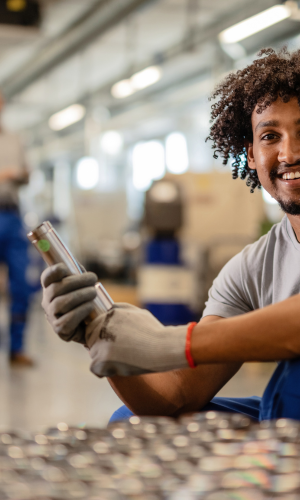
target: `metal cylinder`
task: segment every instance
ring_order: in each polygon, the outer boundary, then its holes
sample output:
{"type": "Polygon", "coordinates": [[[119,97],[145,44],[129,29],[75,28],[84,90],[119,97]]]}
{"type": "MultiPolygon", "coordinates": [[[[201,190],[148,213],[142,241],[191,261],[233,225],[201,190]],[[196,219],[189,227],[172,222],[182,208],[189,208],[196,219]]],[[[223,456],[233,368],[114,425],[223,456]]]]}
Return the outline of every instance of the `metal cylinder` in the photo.
{"type": "MultiPolygon", "coordinates": [[[[49,266],[59,263],[64,263],[69,270],[71,274],[81,274],[84,272],[79,265],[76,260],[61,239],[49,221],[44,222],[35,229],[27,234],[29,241],[33,244],[40,254],[45,262],[49,266]]],[[[100,282],[95,285],[97,295],[94,301],[95,307],[93,312],[89,316],[88,320],[93,320],[99,314],[108,311],[113,306],[114,302],[100,282]]]]}

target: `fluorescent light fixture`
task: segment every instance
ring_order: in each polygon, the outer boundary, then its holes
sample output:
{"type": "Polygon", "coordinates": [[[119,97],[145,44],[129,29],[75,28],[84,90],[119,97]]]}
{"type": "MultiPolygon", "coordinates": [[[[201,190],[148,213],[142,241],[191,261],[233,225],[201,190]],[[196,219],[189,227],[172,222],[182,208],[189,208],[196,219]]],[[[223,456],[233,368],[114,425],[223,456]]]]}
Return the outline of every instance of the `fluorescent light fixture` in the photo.
{"type": "Polygon", "coordinates": [[[262,189],[262,193],[263,199],[267,204],[276,205],[278,204],[276,200],[263,188],[262,189]]]}
{"type": "Polygon", "coordinates": [[[149,141],[147,142],[142,142],[135,145],[133,149],[132,159],[133,171],[133,184],[136,189],[142,191],[146,191],[151,185],[153,180],[161,179],[165,173],[165,154],[163,145],[158,141],[149,141]]]}
{"type": "Polygon", "coordinates": [[[127,97],[135,92],[130,80],[126,79],[118,82],[112,86],[111,91],[112,96],[118,99],[124,98],[127,97]]]}
{"type": "Polygon", "coordinates": [[[219,35],[219,39],[221,43],[235,43],[263,30],[291,16],[291,9],[285,5],[276,5],[260,13],[242,21],[223,31],[219,35]]]}
{"type": "Polygon", "coordinates": [[[112,131],[107,131],[102,135],[101,142],[101,147],[104,152],[110,155],[117,155],[121,150],[123,146],[124,141],[123,140],[123,136],[117,131],[110,130],[112,131]]]}
{"type": "Polygon", "coordinates": [[[166,140],[166,162],[168,171],[174,174],[181,174],[187,171],[189,166],[189,162],[187,146],[186,139],[182,133],[178,132],[174,132],[169,135],[166,140]]]}
{"type": "Polygon", "coordinates": [[[84,116],[86,112],[85,107],[79,104],[74,104],[52,115],[49,120],[49,126],[52,130],[57,131],[61,130],[81,120],[84,116]]]}
{"type": "Polygon", "coordinates": [[[156,66],[152,66],[134,74],[130,79],[130,81],[135,91],[146,88],[147,87],[155,83],[160,80],[161,76],[161,70],[160,68],[156,66]]]}
{"type": "Polygon", "coordinates": [[[76,178],[77,184],[81,189],[86,190],[94,188],[98,184],[99,180],[99,165],[96,159],[91,157],[83,157],[77,162],[76,169],[76,178]]]}
{"type": "Polygon", "coordinates": [[[160,80],[162,73],[161,69],[157,66],[152,66],[134,74],[128,79],[122,80],[113,85],[111,89],[111,93],[113,97],[120,99],[127,97],[138,91],[147,87],[155,83],[160,80]]]}

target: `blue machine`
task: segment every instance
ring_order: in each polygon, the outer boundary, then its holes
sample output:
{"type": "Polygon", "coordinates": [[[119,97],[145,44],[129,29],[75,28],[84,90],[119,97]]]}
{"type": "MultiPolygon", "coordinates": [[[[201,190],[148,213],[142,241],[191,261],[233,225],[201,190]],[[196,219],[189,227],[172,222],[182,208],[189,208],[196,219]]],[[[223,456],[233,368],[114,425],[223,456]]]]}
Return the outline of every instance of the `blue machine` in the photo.
{"type": "Polygon", "coordinates": [[[144,261],[139,273],[139,291],[140,299],[144,306],[165,325],[180,325],[196,320],[195,316],[190,307],[193,288],[193,278],[192,271],[182,262],[180,243],[176,236],[183,222],[183,203],[180,189],[174,182],[164,180],[154,183],[146,194],[145,215],[145,222],[151,237],[144,246],[144,261]]]}

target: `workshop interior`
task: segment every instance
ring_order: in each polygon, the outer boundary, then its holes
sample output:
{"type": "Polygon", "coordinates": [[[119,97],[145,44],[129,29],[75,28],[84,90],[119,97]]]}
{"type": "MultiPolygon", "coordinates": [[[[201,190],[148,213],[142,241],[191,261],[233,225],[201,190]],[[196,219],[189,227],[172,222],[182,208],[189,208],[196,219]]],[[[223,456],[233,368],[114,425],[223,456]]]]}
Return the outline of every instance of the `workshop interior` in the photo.
{"type": "MultiPolygon", "coordinates": [[[[220,155],[214,153],[209,136],[213,89],[232,72],[237,72],[253,62],[261,48],[300,50],[300,2],[293,0],[9,0],[0,0],[0,475],[0,500],[61,500],[74,498],[96,500],[212,500],[281,498],[296,499],[300,493],[299,445],[300,425],[283,419],[275,423],[255,424],[246,417],[212,412],[181,416],[177,420],[167,416],[135,417],[108,425],[111,415],[124,404],[106,379],[91,374],[88,350],[76,342],[64,342],[54,333],[42,307],[41,275],[47,266],[63,261],[74,275],[90,271],[98,275],[97,311],[108,311],[114,303],[127,303],[149,310],[164,326],[183,325],[200,321],[213,281],[231,258],[264,235],[285,216],[276,200],[263,188],[251,192],[244,179],[232,179],[233,156],[225,166],[220,155]],[[9,195],[2,180],[2,171],[14,186],[9,195]],[[16,164],[19,168],[18,181],[14,178],[16,164]]],[[[238,398],[262,395],[276,367],[276,361],[246,363],[216,396],[238,398]]]]}

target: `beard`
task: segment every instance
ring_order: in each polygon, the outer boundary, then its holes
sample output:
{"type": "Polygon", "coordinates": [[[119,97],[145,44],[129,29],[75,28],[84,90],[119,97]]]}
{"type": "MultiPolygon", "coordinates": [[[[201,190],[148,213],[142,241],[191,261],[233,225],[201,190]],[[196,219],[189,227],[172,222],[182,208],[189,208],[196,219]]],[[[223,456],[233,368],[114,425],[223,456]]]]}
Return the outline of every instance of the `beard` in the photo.
{"type": "Polygon", "coordinates": [[[288,214],[293,215],[300,215],[300,199],[299,202],[286,201],[276,198],[276,200],[278,203],[282,211],[288,214]]]}
{"type": "MultiPolygon", "coordinates": [[[[292,200],[285,201],[279,197],[277,196],[273,198],[275,198],[283,212],[290,215],[300,215],[300,199],[299,197],[299,201],[290,201],[292,200]]],[[[275,168],[271,170],[270,175],[270,179],[276,191],[277,191],[276,181],[278,168],[275,168]]]]}

